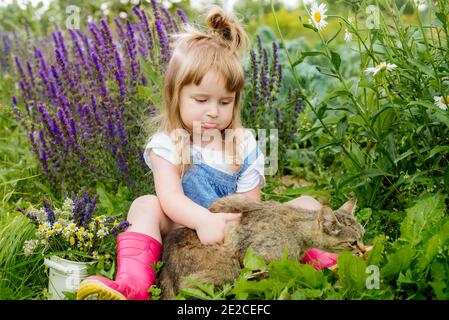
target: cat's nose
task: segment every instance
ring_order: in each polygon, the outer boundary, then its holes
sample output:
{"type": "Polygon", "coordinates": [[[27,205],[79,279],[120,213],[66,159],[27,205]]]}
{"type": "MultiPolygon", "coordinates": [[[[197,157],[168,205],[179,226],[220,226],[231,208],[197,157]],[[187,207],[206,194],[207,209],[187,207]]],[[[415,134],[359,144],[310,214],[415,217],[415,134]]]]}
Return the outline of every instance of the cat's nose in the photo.
{"type": "Polygon", "coordinates": [[[357,248],[363,253],[365,253],[367,250],[363,243],[357,243],[357,248]]]}

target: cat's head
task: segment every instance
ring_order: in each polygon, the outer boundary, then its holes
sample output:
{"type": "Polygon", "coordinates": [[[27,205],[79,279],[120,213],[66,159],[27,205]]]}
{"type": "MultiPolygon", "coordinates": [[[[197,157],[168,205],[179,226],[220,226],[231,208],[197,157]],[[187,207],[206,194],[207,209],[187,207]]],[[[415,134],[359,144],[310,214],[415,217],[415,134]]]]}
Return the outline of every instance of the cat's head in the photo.
{"type": "Polygon", "coordinates": [[[354,214],[357,202],[356,198],[351,198],[337,210],[333,210],[329,207],[323,206],[318,215],[317,219],[319,230],[319,236],[317,240],[322,248],[334,252],[347,251],[361,256],[366,250],[363,244],[364,227],[356,220],[356,218],[354,214]]]}

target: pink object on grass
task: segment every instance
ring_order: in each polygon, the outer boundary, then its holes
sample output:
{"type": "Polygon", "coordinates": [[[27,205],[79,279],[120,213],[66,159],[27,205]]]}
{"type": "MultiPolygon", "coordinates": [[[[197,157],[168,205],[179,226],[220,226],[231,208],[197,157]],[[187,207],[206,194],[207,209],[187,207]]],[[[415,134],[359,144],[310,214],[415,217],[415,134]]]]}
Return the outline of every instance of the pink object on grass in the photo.
{"type": "Polygon", "coordinates": [[[324,251],[314,248],[307,250],[300,262],[306,264],[311,264],[317,270],[321,270],[325,268],[329,268],[336,265],[339,254],[324,251]]]}

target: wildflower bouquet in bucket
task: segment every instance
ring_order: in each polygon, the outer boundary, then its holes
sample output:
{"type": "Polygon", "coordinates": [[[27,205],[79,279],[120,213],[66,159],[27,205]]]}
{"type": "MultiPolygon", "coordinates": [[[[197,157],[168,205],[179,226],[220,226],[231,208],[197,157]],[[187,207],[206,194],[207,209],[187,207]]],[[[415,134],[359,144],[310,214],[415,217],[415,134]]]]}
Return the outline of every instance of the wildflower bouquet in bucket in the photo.
{"type": "Polygon", "coordinates": [[[18,208],[17,210],[26,215],[37,226],[36,238],[25,242],[24,249],[25,255],[30,255],[40,252],[45,255],[50,254],[74,261],[84,262],[96,259],[102,254],[108,251],[115,252],[107,249],[114,244],[114,238],[121,231],[125,230],[129,225],[127,221],[119,221],[117,216],[98,215],[96,206],[98,196],[92,197],[87,193],[78,194],[74,199],[68,198],[65,199],[61,208],[56,208],[52,209],[48,199],[44,199],[44,207],[39,209],[33,208],[26,210],[18,208]]]}

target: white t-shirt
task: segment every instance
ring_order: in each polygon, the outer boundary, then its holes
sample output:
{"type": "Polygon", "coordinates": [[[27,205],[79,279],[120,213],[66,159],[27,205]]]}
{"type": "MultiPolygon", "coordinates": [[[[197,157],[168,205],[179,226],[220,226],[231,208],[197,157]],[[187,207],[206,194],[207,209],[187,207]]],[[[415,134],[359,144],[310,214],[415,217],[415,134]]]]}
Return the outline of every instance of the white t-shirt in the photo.
{"type": "MultiPolygon", "coordinates": [[[[167,134],[163,132],[157,132],[147,144],[144,153],[144,159],[149,168],[152,169],[149,153],[151,149],[159,156],[175,165],[179,164],[175,145],[167,134]]],[[[263,187],[266,183],[264,175],[264,167],[265,157],[261,151],[258,157],[251,162],[249,166],[240,176],[237,181],[237,192],[244,192],[252,190],[259,185],[263,187]]],[[[222,150],[214,150],[202,147],[193,144],[191,148],[192,155],[196,153],[200,153],[202,161],[208,165],[216,169],[229,174],[234,174],[229,165],[225,163],[222,150]]],[[[250,134],[248,136],[240,146],[239,151],[243,161],[257,145],[254,135],[250,134]]]]}

